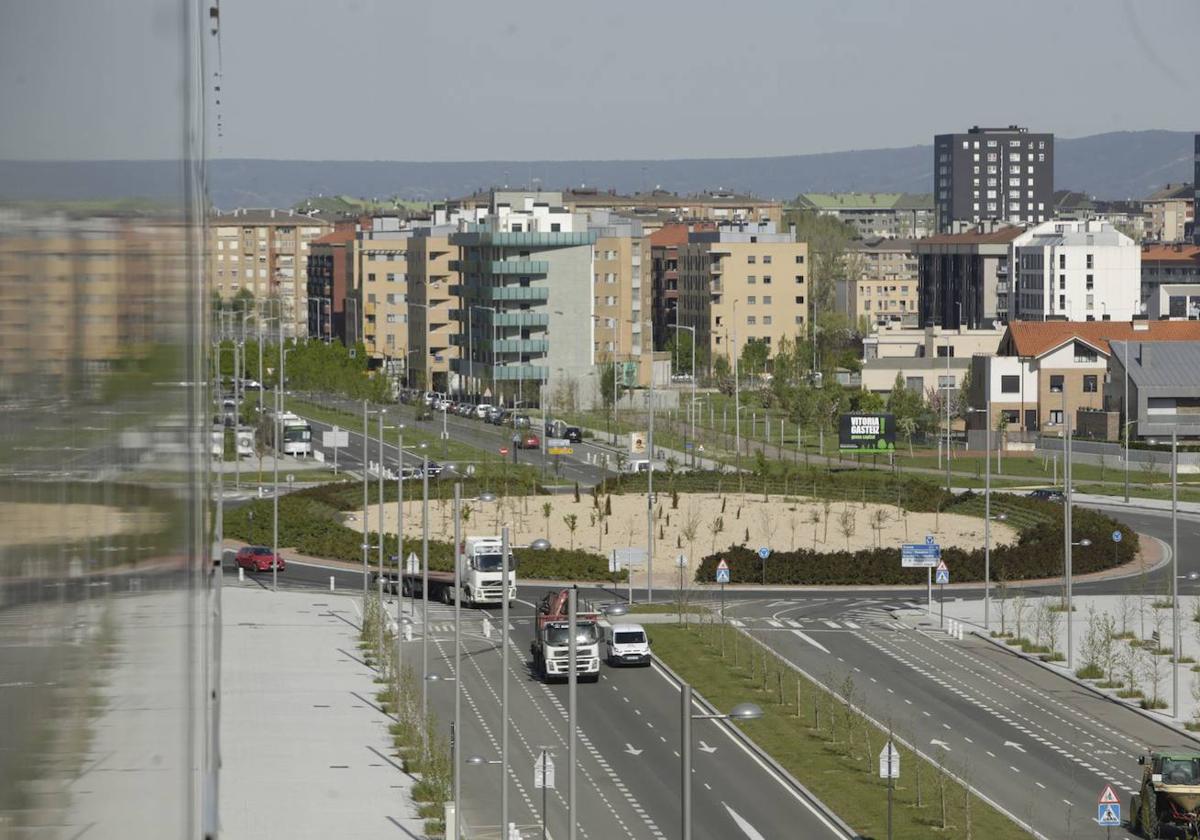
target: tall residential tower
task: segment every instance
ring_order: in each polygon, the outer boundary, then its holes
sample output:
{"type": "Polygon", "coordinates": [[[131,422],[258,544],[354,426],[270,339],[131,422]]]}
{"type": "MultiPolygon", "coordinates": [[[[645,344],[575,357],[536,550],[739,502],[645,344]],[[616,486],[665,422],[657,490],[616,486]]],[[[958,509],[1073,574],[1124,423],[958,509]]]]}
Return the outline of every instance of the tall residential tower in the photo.
{"type": "Polygon", "coordinates": [[[989,220],[1000,220],[1015,224],[1039,223],[1053,217],[1054,164],[1054,136],[1049,133],[1030,133],[1027,128],[1012,125],[1005,128],[989,128],[973,127],[964,134],[939,134],[934,139],[934,193],[938,230],[943,233],[952,232],[955,222],[973,224],[989,220]]]}

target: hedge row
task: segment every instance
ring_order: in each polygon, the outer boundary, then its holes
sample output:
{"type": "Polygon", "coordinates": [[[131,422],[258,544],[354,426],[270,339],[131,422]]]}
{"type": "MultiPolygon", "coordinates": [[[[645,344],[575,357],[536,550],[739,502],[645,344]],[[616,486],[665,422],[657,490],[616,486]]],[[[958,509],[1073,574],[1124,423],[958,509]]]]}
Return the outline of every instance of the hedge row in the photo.
{"type": "MultiPolygon", "coordinates": [[[[926,570],[901,568],[899,549],[889,548],[852,551],[816,552],[804,549],[772,553],[765,565],[766,584],[855,585],[914,585],[926,583],[926,570]]],[[[1015,581],[1060,575],[1063,567],[1064,535],[1061,504],[1019,499],[1020,507],[1045,507],[1041,520],[1022,531],[1016,544],[993,546],[991,553],[991,580],[1015,581]]],[[[1126,526],[1098,512],[1075,507],[1073,529],[1076,542],[1089,538],[1091,546],[1073,548],[1073,572],[1080,575],[1103,570],[1132,560],[1138,551],[1139,537],[1126,526]],[[1122,540],[1114,545],[1111,536],[1116,529],[1122,532],[1122,540]]],[[[696,582],[713,582],[718,562],[723,559],[730,565],[731,583],[762,583],[764,565],[752,549],[742,544],[703,559],[696,572],[696,582]]],[[[951,570],[952,582],[983,581],[984,548],[966,550],[956,547],[944,547],[941,556],[951,570]]],[[[1002,495],[1005,503],[1019,498],[993,493],[993,503],[1002,495]]]]}
{"type": "MultiPolygon", "coordinates": [[[[913,512],[933,512],[953,503],[956,498],[935,483],[923,478],[900,473],[866,469],[822,469],[773,463],[764,473],[739,475],[717,471],[698,471],[675,473],[655,473],[655,488],[660,492],[701,493],[734,493],[805,496],[843,501],[883,502],[900,505],[913,512]]],[[[645,493],[646,479],[645,475],[624,475],[603,481],[600,492],[620,493],[645,493]]]]}
{"type": "MultiPolygon", "coordinates": [[[[279,543],[310,556],[358,563],[362,556],[362,534],[342,524],[339,505],[353,509],[354,503],[346,503],[348,491],[358,490],[357,503],[361,505],[361,485],[335,483],[309,488],[279,498],[279,543]]],[[[544,551],[514,549],[521,577],[581,581],[613,580],[605,557],[580,550],[552,549],[544,551]]],[[[227,512],[225,516],[224,528],[226,536],[249,543],[271,545],[273,538],[273,506],[271,500],[255,500],[249,504],[227,512]]],[[[430,569],[452,571],[452,547],[450,542],[431,540],[429,544],[430,569]]],[[[422,552],[420,539],[405,538],[402,551],[397,551],[397,540],[395,534],[385,534],[383,540],[385,563],[390,564],[393,556],[422,552]]],[[[378,546],[379,533],[373,531],[370,543],[378,546]]],[[[378,548],[372,548],[370,559],[373,566],[376,561],[378,548]]],[[[616,579],[624,581],[628,572],[622,571],[616,579]]]]}

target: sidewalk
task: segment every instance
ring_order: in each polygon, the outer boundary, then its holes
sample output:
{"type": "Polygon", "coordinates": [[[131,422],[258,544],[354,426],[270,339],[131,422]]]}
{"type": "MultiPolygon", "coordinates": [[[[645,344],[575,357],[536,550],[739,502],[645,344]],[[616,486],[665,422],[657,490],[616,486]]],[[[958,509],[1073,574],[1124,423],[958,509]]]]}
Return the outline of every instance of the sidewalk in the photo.
{"type": "Polygon", "coordinates": [[[222,591],[223,613],[221,711],[220,733],[222,754],[220,813],[222,836],[234,840],[326,840],[331,837],[377,838],[422,838],[424,823],[410,797],[413,781],[390,756],[389,719],[376,708],[374,672],[358,661],[358,599],[320,592],[272,592],[250,582],[227,582],[222,591]]]}

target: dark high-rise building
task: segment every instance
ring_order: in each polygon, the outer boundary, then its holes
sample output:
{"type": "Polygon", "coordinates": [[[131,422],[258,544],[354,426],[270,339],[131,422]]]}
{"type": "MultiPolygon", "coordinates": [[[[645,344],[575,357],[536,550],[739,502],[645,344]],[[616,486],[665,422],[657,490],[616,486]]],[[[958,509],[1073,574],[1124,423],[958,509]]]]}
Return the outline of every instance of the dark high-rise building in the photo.
{"type": "Polygon", "coordinates": [[[1016,125],[1005,128],[989,128],[973,127],[963,134],[941,134],[935,136],[934,189],[938,231],[949,232],[956,221],[972,224],[989,220],[1000,220],[1016,224],[1037,223],[1053,217],[1053,133],[1033,133],[1016,125]]]}
{"type": "MultiPolygon", "coordinates": [[[[1193,182],[1195,190],[1194,195],[1194,207],[1200,210],[1200,133],[1197,133],[1194,138],[1194,180],[1193,182]]],[[[1200,217],[1193,222],[1193,243],[1200,245],[1200,222],[1200,217]]]]}

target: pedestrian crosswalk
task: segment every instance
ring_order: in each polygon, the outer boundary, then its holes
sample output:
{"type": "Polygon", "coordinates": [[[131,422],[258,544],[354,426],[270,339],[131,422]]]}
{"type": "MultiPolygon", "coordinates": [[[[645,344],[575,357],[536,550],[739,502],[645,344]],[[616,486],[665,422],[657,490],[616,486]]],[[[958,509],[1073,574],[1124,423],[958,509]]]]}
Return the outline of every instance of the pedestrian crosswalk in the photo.
{"type": "Polygon", "coordinates": [[[893,611],[906,605],[868,601],[863,601],[849,605],[844,611],[832,616],[811,616],[799,614],[792,618],[780,613],[787,613],[786,602],[780,602],[784,609],[770,616],[756,615],[738,615],[728,619],[733,626],[762,630],[780,630],[855,631],[885,623],[894,625],[893,611]]]}

